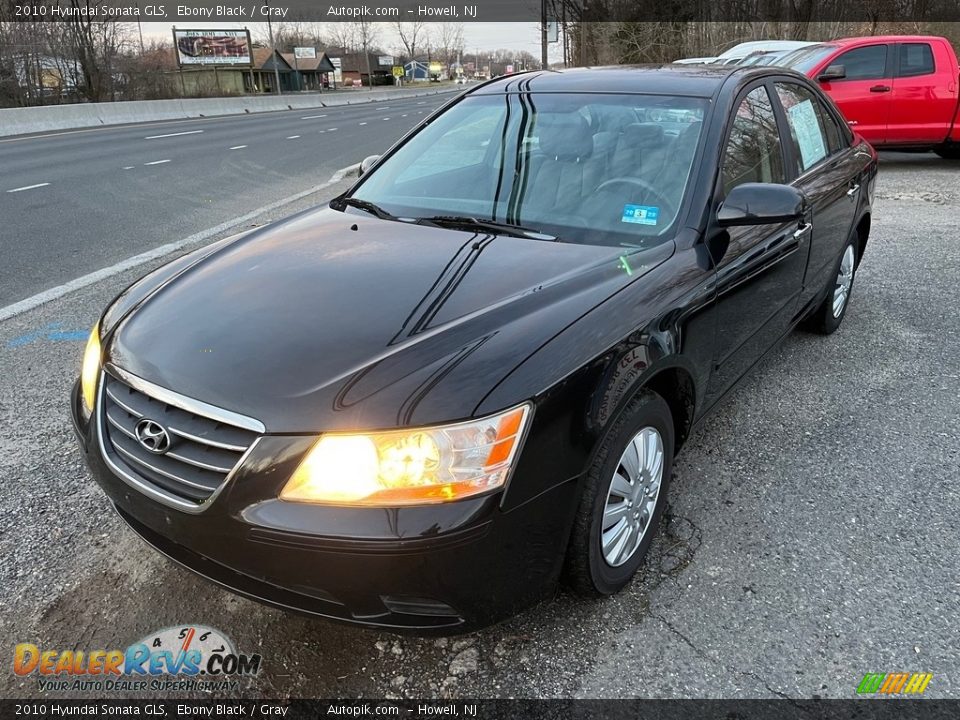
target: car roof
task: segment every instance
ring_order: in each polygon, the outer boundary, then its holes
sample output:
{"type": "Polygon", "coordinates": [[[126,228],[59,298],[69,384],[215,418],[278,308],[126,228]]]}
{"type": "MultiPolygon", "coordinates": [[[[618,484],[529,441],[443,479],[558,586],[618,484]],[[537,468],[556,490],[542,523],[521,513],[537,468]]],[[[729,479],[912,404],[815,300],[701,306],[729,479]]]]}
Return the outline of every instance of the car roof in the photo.
{"type": "Polygon", "coordinates": [[[721,58],[739,57],[752,52],[760,50],[781,50],[796,49],[809,45],[816,44],[816,41],[776,40],[758,40],[740,43],[717,56],[721,58]]]}
{"type": "Polygon", "coordinates": [[[730,76],[736,74],[743,75],[745,79],[773,71],[770,67],[761,66],[668,64],[616,66],[526,72],[497,78],[473,89],[470,94],[488,94],[510,92],[650,94],[702,97],[713,97],[730,76]]]}

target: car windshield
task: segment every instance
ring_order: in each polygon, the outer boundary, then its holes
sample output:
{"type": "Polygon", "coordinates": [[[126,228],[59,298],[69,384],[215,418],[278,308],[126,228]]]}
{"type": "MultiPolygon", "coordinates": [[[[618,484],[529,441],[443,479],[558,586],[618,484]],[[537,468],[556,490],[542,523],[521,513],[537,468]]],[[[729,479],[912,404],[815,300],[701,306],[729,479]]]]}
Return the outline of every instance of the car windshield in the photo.
{"type": "Polygon", "coordinates": [[[835,50],[835,46],[829,45],[816,45],[799,49],[783,57],[778,63],[779,65],[790,68],[804,74],[808,73],[815,67],[827,56],[835,50]]]}
{"type": "Polygon", "coordinates": [[[575,94],[520,94],[469,95],[434,119],[365,178],[351,197],[361,212],[365,203],[405,220],[439,221],[468,228],[466,219],[487,223],[483,229],[495,232],[492,222],[521,228],[540,237],[575,243],[635,246],[655,244],[666,237],[681,208],[708,101],[704,99],[653,95],[575,94]]]}

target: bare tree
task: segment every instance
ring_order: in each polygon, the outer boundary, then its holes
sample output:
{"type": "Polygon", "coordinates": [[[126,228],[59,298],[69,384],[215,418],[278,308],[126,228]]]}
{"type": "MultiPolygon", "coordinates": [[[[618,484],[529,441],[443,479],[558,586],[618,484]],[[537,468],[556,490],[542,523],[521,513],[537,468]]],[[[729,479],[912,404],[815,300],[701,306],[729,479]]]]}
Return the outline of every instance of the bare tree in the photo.
{"type": "Polygon", "coordinates": [[[429,41],[427,30],[427,23],[419,21],[417,22],[397,22],[393,24],[402,43],[407,56],[412,60],[416,60],[417,50],[429,41]]]}
{"type": "Polygon", "coordinates": [[[438,23],[434,33],[435,45],[436,49],[445,65],[449,66],[462,52],[464,45],[464,27],[463,23],[445,23],[438,23]]]}
{"type": "Polygon", "coordinates": [[[331,45],[342,49],[348,52],[356,51],[358,47],[357,23],[339,22],[330,24],[329,37],[331,45]]]}
{"type": "Polygon", "coordinates": [[[368,81],[368,88],[372,90],[373,84],[373,77],[370,59],[370,53],[373,46],[379,42],[380,32],[380,26],[376,24],[365,21],[360,21],[356,23],[357,27],[357,37],[364,56],[367,71],[368,81]]]}
{"type": "Polygon", "coordinates": [[[77,11],[73,17],[62,23],[48,23],[59,41],[55,44],[60,47],[66,46],[79,66],[82,76],[82,83],[80,90],[88,101],[96,102],[108,99],[116,99],[115,59],[129,43],[131,29],[128,25],[108,19],[100,20],[91,15],[90,7],[96,3],[91,0],[71,0],[71,5],[77,11]],[[85,7],[85,15],[79,11],[85,7]]]}

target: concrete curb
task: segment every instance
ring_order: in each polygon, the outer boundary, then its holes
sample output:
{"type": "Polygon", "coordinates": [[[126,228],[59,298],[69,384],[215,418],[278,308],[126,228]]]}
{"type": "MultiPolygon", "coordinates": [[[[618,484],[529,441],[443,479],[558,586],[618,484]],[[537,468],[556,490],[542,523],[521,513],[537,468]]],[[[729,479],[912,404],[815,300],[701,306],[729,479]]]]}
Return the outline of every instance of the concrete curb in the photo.
{"type": "Polygon", "coordinates": [[[272,96],[247,96],[235,98],[186,99],[77,104],[22,108],[0,109],[0,137],[52,131],[146,122],[341,106],[456,92],[450,88],[436,88],[427,90],[355,90],[324,94],[272,96]]]}

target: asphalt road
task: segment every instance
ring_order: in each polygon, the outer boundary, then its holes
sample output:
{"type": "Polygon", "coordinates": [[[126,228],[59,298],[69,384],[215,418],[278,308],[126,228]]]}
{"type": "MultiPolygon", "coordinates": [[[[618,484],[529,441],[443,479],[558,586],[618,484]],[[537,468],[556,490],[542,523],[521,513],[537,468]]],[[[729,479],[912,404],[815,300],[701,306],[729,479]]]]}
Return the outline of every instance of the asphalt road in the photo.
{"type": "MultiPolygon", "coordinates": [[[[885,155],[882,160],[873,231],[843,326],[829,338],[796,333],[786,340],[695,434],[677,462],[669,512],[642,573],[623,593],[604,601],[583,601],[564,591],[521,616],[481,632],[447,640],[400,637],[293,616],[235,597],[174,566],[143,545],[112,513],[83,466],[67,421],[67,391],[78,370],[84,332],[116,290],[146,269],[123,273],[0,324],[0,633],[11,645],[29,640],[50,648],[120,648],[158,628],[192,621],[218,627],[242,650],[263,654],[265,671],[254,681],[244,681],[236,694],[270,697],[851,697],[865,672],[933,672],[927,697],[960,697],[958,526],[960,511],[960,316],[957,312],[960,253],[955,234],[960,210],[960,166],[929,155],[885,155]]],[[[22,679],[0,672],[0,696],[38,696],[36,677],[22,679]]],[[[319,200],[319,196],[292,203],[285,213],[319,200]]],[[[80,230],[87,215],[78,214],[70,225],[80,230]]]]}
{"type": "Polygon", "coordinates": [[[155,123],[0,139],[0,281],[0,308],[135,254],[189,236],[324,182],[336,170],[383,151],[426,115],[454,95],[442,94],[335,107],[155,123]]]}

